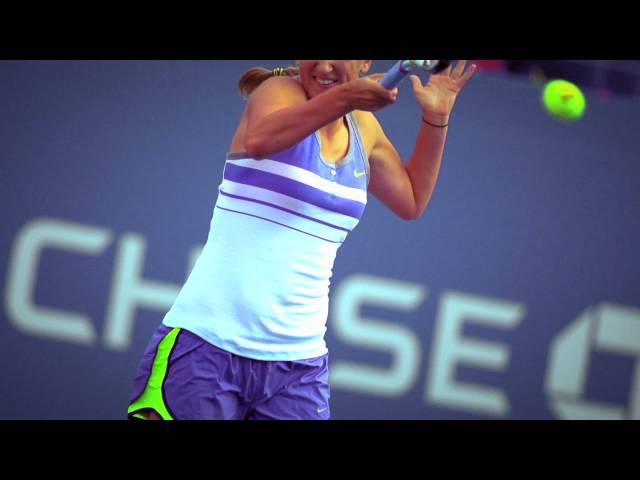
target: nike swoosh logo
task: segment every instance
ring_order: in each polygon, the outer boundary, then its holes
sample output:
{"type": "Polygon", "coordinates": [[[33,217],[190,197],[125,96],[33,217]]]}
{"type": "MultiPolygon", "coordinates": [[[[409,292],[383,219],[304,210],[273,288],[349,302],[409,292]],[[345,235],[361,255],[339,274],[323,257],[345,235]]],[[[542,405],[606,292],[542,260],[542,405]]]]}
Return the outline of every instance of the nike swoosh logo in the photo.
{"type": "Polygon", "coordinates": [[[366,175],[366,171],[364,172],[357,172],[354,168],[354,175],[357,179],[358,178],[362,176],[366,175]]]}
{"type": "Polygon", "coordinates": [[[318,407],[317,412],[320,413],[321,413],[329,408],[330,407],[326,407],[321,409],[319,408],[318,407]]]}

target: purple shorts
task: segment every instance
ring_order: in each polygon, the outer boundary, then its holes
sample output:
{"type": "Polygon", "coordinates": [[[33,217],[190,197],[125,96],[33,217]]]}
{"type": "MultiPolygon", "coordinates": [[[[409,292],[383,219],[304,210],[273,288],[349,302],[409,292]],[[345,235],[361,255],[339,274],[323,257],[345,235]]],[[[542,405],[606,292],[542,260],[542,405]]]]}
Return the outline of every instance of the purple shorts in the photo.
{"type": "Polygon", "coordinates": [[[128,412],[130,418],[138,417],[140,413],[153,410],[164,419],[203,419],[326,420],[330,418],[328,373],[328,354],[316,358],[292,361],[264,361],[245,358],[220,349],[187,330],[169,327],[161,324],[155,332],[145,351],[136,376],[128,412]]]}

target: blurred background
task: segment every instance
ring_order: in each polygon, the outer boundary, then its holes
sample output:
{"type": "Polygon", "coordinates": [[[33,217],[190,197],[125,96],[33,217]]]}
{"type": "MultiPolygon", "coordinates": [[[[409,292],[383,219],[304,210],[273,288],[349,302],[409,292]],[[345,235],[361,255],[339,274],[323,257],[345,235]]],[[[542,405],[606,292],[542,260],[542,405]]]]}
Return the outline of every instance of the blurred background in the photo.
{"type": "MultiPolygon", "coordinates": [[[[476,60],[480,70],[461,94],[453,112],[438,188],[425,215],[415,223],[398,220],[371,195],[364,218],[338,252],[332,283],[328,327],[333,419],[640,419],[640,60],[476,60]],[[569,122],[551,114],[542,103],[543,87],[554,78],[576,83],[587,100],[583,117],[569,122]]],[[[228,147],[244,106],[235,84],[246,69],[259,64],[268,68],[290,65],[291,61],[0,61],[0,286],[3,295],[0,316],[0,419],[124,419],[137,364],[151,335],[170,306],[205,241],[228,147]]],[[[405,160],[411,155],[420,123],[420,114],[408,81],[401,85],[399,102],[376,115],[405,160]]],[[[373,71],[386,71],[394,61],[375,61],[373,71]]]]}
{"type": "Polygon", "coordinates": [[[614,94],[624,96],[640,96],[640,60],[586,60],[478,60],[479,67],[484,71],[513,76],[528,76],[534,79],[541,76],[552,78],[562,78],[576,83],[602,95],[614,94]]]}

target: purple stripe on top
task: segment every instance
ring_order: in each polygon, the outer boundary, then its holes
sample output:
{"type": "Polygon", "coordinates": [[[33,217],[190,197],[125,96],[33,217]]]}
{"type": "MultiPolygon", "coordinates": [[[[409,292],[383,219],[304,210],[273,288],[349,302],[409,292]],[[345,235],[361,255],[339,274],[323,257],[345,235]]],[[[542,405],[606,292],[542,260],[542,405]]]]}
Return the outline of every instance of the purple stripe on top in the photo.
{"type": "Polygon", "coordinates": [[[264,201],[248,197],[227,193],[220,189],[220,194],[233,198],[261,204],[301,217],[329,227],[343,231],[348,233],[352,231],[351,230],[308,216],[286,208],[264,201]]]}
{"type": "Polygon", "coordinates": [[[322,208],[358,219],[362,216],[365,207],[362,203],[340,197],[285,177],[260,170],[240,166],[227,162],[224,171],[224,179],[269,190],[295,198],[322,208]]]}

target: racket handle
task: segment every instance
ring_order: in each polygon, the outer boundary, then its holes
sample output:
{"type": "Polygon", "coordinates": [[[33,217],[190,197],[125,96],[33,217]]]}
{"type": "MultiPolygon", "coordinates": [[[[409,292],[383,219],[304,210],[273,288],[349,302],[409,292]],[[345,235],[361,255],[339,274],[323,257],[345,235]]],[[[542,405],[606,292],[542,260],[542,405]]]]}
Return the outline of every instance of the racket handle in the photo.
{"type": "Polygon", "coordinates": [[[450,60],[400,60],[386,73],[380,81],[381,85],[388,89],[391,89],[397,86],[407,75],[414,67],[420,68],[437,74],[447,68],[451,62],[450,60]]]}
{"type": "Polygon", "coordinates": [[[380,81],[381,85],[388,89],[391,89],[397,86],[406,76],[409,72],[411,68],[411,61],[407,60],[400,60],[390,69],[387,72],[380,81]]]}

